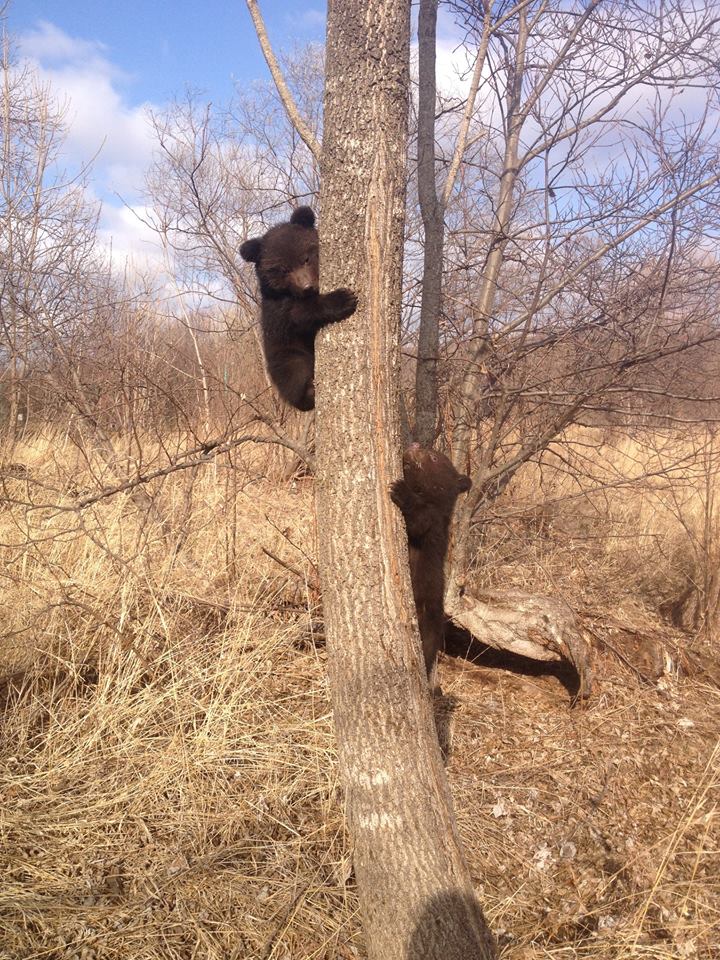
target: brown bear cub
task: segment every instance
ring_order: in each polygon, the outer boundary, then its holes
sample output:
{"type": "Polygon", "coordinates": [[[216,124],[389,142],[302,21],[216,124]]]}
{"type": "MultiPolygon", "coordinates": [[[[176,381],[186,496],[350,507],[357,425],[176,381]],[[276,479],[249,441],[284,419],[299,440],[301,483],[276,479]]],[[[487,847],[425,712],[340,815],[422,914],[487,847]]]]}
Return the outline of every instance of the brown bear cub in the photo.
{"type": "Polygon", "coordinates": [[[472,484],[469,477],[458,473],[451,461],[441,453],[413,443],[405,451],[403,459],[403,479],[391,484],[391,499],[400,508],[405,520],[408,538],[411,579],[426,667],[429,677],[444,640],[444,564],[448,546],[450,521],[457,498],[460,494],[469,490],[472,484]]]}
{"type": "Polygon", "coordinates": [[[351,290],[339,289],[327,294],[319,294],[318,234],[315,228],[315,214],[309,207],[299,207],[293,212],[290,221],[271,228],[264,236],[247,240],[239,249],[244,260],[255,264],[262,299],[261,318],[264,351],[269,375],[283,398],[294,407],[303,411],[313,410],[315,404],[314,371],[314,342],[317,331],[329,324],[337,322],[351,315],[357,307],[357,298],[351,290]]]}

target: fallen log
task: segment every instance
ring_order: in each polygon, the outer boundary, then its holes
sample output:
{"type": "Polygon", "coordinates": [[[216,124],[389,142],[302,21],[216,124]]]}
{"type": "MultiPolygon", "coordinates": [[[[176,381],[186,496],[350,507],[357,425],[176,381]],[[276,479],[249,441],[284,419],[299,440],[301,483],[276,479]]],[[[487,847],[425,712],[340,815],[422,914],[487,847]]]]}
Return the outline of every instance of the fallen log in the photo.
{"type": "Polygon", "coordinates": [[[479,642],[489,647],[535,660],[561,662],[569,662],[577,672],[579,680],[579,696],[584,699],[591,695],[593,679],[591,647],[571,607],[561,600],[545,596],[527,594],[521,591],[510,590],[506,591],[487,591],[478,597],[468,593],[446,599],[446,614],[455,625],[467,631],[479,642]]]}

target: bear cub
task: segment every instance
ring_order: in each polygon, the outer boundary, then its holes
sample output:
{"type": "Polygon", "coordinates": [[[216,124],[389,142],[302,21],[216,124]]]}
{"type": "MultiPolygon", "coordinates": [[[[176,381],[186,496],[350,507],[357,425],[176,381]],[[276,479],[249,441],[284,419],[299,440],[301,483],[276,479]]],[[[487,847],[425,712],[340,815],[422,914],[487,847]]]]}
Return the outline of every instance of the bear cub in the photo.
{"type": "Polygon", "coordinates": [[[264,351],[268,372],[283,399],[299,410],[308,411],[315,407],[314,366],[314,342],[317,331],[329,324],[337,322],[351,315],[357,307],[357,298],[351,290],[341,288],[326,294],[319,294],[318,236],[315,226],[315,213],[308,207],[299,207],[293,212],[290,221],[273,227],[264,236],[246,240],[239,249],[242,259],[255,264],[261,295],[261,320],[264,351]]]}
{"type": "Polygon", "coordinates": [[[459,473],[449,459],[441,453],[413,443],[405,450],[403,458],[403,479],[391,484],[391,498],[404,515],[408,539],[411,578],[426,668],[429,677],[439,652],[444,647],[444,564],[448,546],[451,516],[458,496],[471,488],[472,483],[469,477],[459,473]]]}

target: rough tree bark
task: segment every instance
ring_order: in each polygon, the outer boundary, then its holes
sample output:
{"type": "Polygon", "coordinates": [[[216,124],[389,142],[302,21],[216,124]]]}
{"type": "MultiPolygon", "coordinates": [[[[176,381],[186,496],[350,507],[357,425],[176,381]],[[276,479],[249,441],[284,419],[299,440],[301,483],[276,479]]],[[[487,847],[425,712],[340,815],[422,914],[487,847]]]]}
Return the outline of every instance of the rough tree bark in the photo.
{"type": "Polygon", "coordinates": [[[317,509],[320,564],[335,722],[368,954],[374,960],[486,960],[496,953],[476,897],[458,840],[449,791],[437,740],[414,614],[402,520],[388,497],[389,482],[401,475],[399,424],[399,333],[409,70],[410,1],[406,0],[330,0],[328,13],[321,228],[322,288],[354,287],[361,303],[355,316],[322,332],[317,338],[317,509]]]}
{"type": "Polygon", "coordinates": [[[426,447],[432,445],[436,435],[437,413],[437,371],[439,336],[439,319],[442,295],[442,270],[444,246],[444,206],[437,194],[435,160],[436,64],[436,32],[438,0],[420,0],[418,23],[418,166],[417,170],[419,202],[424,231],[424,262],[416,373],[415,412],[415,439],[426,447]]]}
{"type": "Polygon", "coordinates": [[[437,373],[445,229],[445,211],[454,186],[467,143],[470,124],[488,47],[492,17],[492,0],[486,4],[483,22],[483,29],[466,103],[447,177],[441,192],[437,188],[435,154],[436,146],[435,140],[437,97],[436,74],[436,45],[438,0],[420,0],[418,21],[418,196],[424,232],[424,262],[416,373],[414,438],[423,445],[432,445],[437,434],[438,394],[437,373]]]}

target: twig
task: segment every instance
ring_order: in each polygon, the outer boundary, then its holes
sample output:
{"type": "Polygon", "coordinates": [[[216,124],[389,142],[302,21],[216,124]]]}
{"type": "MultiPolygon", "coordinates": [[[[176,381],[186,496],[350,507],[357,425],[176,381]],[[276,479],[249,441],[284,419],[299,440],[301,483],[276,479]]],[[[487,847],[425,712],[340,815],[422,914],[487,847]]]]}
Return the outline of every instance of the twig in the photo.
{"type": "Polygon", "coordinates": [[[310,470],[314,470],[314,459],[305,446],[294,441],[284,434],[279,431],[273,419],[261,413],[251,404],[249,404],[255,412],[255,420],[262,423],[274,432],[277,441],[267,440],[264,442],[276,442],[281,445],[294,452],[307,465],[310,470]]]}
{"type": "Polygon", "coordinates": [[[266,61],[287,114],[297,132],[319,164],[321,157],[321,146],[310,129],[301,116],[273,52],[267,33],[263,19],[258,6],[256,0],[246,0],[247,6],[253,21],[262,52],[266,61]]]}
{"type": "Polygon", "coordinates": [[[263,553],[279,565],[292,573],[302,581],[307,582],[308,578],[305,572],[296,567],[292,564],[283,560],[265,547],[260,547],[263,553]]]}
{"type": "Polygon", "coordinates": [[[210,462],[216,457],[228,452],[241,444],[249,442],[282,445],[297,453],[297,445],[279,435],[273,438],[253,435],[243,435],[223,443],[219,440],[209,442],[182,454],[181,458],[159,469],[132,478],[109,488],[105,488],[97,493],[79,500],[71,506],[58,506],[63,510],[82,510],[114,495],[134,490],[138,487],[181,470],[193,468],[210,462]],[[193,457],[195,453],[200,456],[193,457]],[[187,457],[194,459],[183,459],[187,457]]]}

